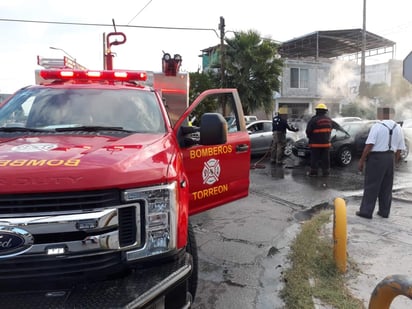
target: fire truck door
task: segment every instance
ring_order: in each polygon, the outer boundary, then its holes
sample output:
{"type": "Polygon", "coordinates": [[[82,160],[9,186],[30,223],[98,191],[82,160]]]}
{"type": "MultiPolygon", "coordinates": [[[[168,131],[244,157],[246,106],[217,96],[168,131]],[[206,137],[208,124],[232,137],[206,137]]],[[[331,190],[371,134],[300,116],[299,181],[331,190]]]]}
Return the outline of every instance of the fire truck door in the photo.
{"type": "MultiPolygon", "coordinates": [[[[250,160],[250,142],[248,133],[245,128],[244,121],[228,128],[227,142],[219,145],[195,145],[188,147],[182,148],[185,168],[188,175],[190,196],[189,205],[189,216],[227,203],[248,196],[249,186],[250,160]]],[[[226,110],[223,114],[229,114],[243,120],[243,112],[238,94],[236,89],[214,89],[209,90],[198,97],[184,114],[183,117],[193,119],[192,115],[196,113],[199,108],[204,111],[210,112],[210,99],[206,101],[209,106],[209,110],[203,107],[203,103],[208,96],[216,94],[228,93],[232,97],[224,101],[224,109],[226,110]]],[[[214,111],[223,111],[218,100],[214,100],[212,104],[214,111]]],[[[177,125],[182,123],[180,120],[177,125]]]]}

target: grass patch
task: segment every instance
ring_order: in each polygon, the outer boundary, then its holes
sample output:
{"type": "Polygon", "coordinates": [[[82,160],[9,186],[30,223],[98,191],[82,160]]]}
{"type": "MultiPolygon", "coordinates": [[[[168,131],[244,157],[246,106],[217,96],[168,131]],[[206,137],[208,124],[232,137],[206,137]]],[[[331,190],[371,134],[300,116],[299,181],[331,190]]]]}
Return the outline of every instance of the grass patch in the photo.
{"type": "Polygon", "coordinates": [[[321,232],[324,225],[329,222],[333,213],[330,209],[314,215],[312,219],[304,223],[300,232],[295,239],[292,244],[289,256],[289,260],[291,264],[290,268],[284,273],[284,278],[285,284],[281,294],[287,309],[314,309],[313,297],[319,299],[323,303],[331,306],[337,309],[364,309],[363,303],[358,299],[352,296],[345,285],[345,275],[340,272],[335,263],[333,252],[333,245],[331,239],[322,237],[321,232]]]}

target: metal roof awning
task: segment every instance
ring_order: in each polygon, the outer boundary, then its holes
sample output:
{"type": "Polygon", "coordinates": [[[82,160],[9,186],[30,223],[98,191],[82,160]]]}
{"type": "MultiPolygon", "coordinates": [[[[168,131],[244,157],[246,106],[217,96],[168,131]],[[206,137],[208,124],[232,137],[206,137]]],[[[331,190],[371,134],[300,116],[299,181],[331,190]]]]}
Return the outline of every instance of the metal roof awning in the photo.
{"type": "MultiPolygon", "coordinates": [[[[357,54],[362,51],[362,45],[363,29],[348,29],[346,30],[336,30],[318,31],[281,43],[279,50],[280,55],[284,58],[299,58],[303,57],[326,58],[335,58],[357,54]]],[[[373,33],[366,31],[366,41],[365,56],[372,56],[387,53],[392,53],[392,57],[396,43],[373,33]]]]}

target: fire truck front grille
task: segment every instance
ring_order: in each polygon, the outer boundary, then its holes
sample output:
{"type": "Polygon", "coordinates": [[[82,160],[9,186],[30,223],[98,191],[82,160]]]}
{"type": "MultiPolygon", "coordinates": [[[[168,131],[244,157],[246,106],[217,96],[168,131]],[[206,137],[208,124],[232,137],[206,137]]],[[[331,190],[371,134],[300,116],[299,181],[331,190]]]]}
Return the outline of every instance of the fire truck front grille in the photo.
{"type": "Polygon", "coordinates": [[[126,207],[118,209],[119,231],[119,243],[121,247],[125,247],[133,245],[136,243],[136,231],[137,227],[136,216],[136,207],[126,207]]]}
{"type": "Polygon", "coordinates": [[[0,216],[5,217],[18,214],[22,216],[29,214],[59,212],[86,211],[95,209],[108,207],[118,205],[120,204],[120,194],[119,190],[107,190],[103,191],[87,191],[77,192],[55,193],[25,194],[13,195],[14,194],[0,195],[0,216]]]}
{"type": "Polygon", "coordinates": [[[1,259],[0,276],[2,282],[15,281],[24,282],[20,280],[27,280],[34,279],[39,282],[58,279],[65,280],[71,278],[77,278],[86,277],[89,275],[97,276],[99,273],[104,274],[122,265],[121,252],[101,253],[94,252],[89,254],[62,256],[37,256],[33,255],[16,257],[12,259],[1,259]]]}

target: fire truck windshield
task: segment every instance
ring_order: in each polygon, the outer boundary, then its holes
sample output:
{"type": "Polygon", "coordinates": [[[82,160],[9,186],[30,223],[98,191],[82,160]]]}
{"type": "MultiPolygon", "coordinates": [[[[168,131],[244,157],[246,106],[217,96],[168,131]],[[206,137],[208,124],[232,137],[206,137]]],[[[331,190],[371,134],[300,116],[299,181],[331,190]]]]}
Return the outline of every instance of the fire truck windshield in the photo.
{"type": "Polygon", "coordinates": [[[142,133],[165,133],[165,123],[159,105],[153,92],[136,89],[79,88],[46,87],[48,88],[25,88],[16,93],[0,110],[0,127],[13,127],[37,129],[75,128],[96,127],[102,128],[109,127],[142,133]]]}

